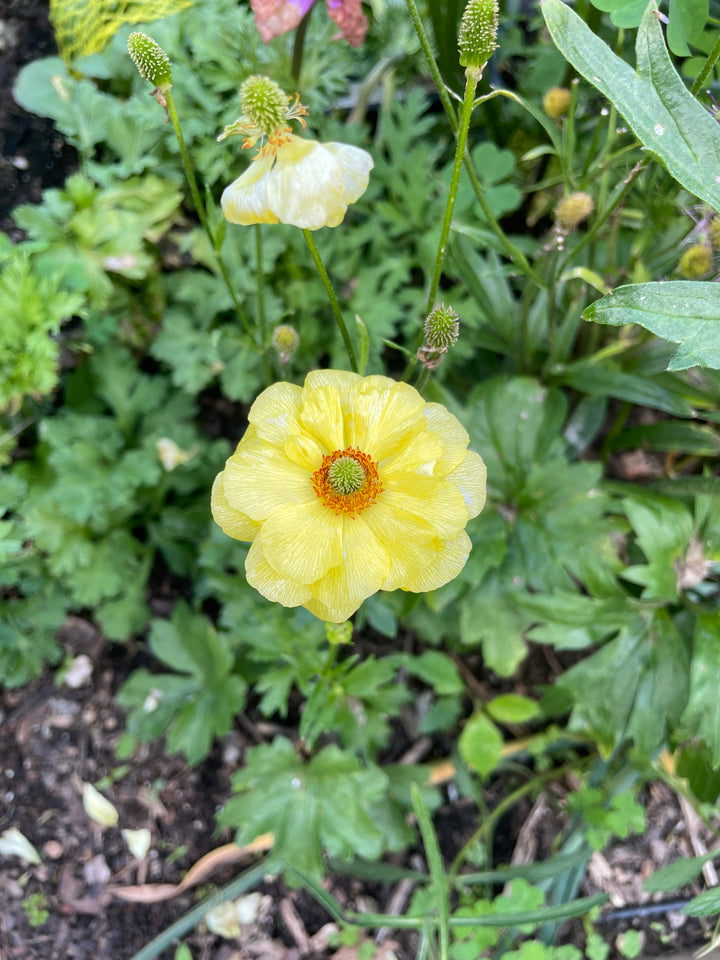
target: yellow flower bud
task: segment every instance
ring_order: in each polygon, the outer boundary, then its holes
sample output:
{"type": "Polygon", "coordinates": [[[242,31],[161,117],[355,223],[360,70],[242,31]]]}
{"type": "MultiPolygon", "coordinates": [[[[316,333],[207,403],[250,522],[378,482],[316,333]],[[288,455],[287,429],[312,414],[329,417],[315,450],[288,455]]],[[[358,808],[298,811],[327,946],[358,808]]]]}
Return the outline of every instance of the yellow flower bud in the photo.
{"type": "Polygon", "coordinates": [[[556,120],[567,114],[571,100],[571,92],[567,88],[559,87],[553,87],[546,91],[542,101],[543,110],[551,119],[556,120]]]}
{"type": "Polygon", "coordinates": [[[593,198],[585,192],[574,192],[561,199],[555,207],[554,214],[557,225],[565,232],[573,231],[590,216],[594,208],[593,198]]]}
{"type": "Polygon", "coordinates": [[[299,346],[299,336],[293,327],[285,324],[282,324],[275,327],[272,337],[272,344],[277,352],[281,365],[286,364],[299,346]]]}
{"type": "Polygon", "coordinates": [[[459,38],[459,63],[465,67],[476,67],[482,70],[497,47],[498,13],[498,5],[497,0],[469,0],[465,9],[462,19],[459,38]]]}
{"type": "Polygon", "coordinates": [[[680,258],[678,266],[679,271],[686,279],[698,279],[708,274],[712,267],[713,256],[711,247],[704,244],[694,244],[687,248],[680,258]]]}

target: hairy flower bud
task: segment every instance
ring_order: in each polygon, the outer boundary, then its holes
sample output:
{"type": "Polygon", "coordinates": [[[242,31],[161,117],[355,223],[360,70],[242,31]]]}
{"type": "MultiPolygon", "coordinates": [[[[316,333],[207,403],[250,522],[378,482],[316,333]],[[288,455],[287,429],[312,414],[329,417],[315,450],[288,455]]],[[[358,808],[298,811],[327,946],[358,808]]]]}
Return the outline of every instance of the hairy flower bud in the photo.
{"type": "Polygon", "coordinates": [[[557,225],[565,232],[573,231],[590,216],[594,208],[593,198],[585,192],[574,192],[563,198],[556,205],[554,215],[557,225]]]}
{"type": "Polygon", "coordinates": [[[542,101],[543,110],[551,119],[556,120],[567,114],[571,100],[571,93],[569,89],[561,87],[552,87],[546,91],[542,101]]]}
{"type": "Polygon", "coordinates": [[[704,244],[694,244],[685,250],[680,258],[678,266],[679,271],[686,279],[698,279],[708,274],[711,269],[712,265],[713,256],[711,247],[704,244]]]}
{"type": "Polygon", "coordinates": [[[299,337],[294,328],[288,325],[282,324],[275,327],[272,337],[272,343],[274,348],[277,352],[281,364],[285,365],[297,349],[299,344],[299,337]]]}
{"type": "Polygon", "coordinates": [[[158,43],[142,32],[134,32],[129,35],[127,43],[129,53],[142,78],[150,81],[156,88],[167,91],[172,85],[171,67],[169,59],[158,43]]]}
{"type": "Polygon", "coordinates": [[[498,5],[497,0],[469,0],[465,9],[462,19],[459,38],[459,63],[465,67],[476,67],[482,70],[497,47],[498,13],[498,5]]]}
{"type": "Polygon", "coordinates": [[[459,332],[459,321],[457,313],[450,307],[440,303],[428,316],[424,325],[424,345],[433,350],[444,352],[457,341],[459,332]]]}

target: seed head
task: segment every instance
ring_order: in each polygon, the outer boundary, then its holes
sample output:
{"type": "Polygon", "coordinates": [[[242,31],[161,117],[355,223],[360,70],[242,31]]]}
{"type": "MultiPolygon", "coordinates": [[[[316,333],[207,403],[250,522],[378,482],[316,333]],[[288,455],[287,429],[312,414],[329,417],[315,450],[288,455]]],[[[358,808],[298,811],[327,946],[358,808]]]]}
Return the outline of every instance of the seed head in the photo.
{"type": "Polygon", "coordinates": [[[240,89],[240,101],[243,114],[263,135],[268,137],[281,128],[286,126],[288,109],[290,103],[290,99],[276,82],[267,77],[260,75],[254,75],[247,78],[243,83],[240,89]]]}
{"type": "Polygon", "coordinates": [[[476,67],[482,70],[497,47],[498,13],[498,5],[497,0],[469,0],[465,9],[462,19],[459,38],[459,63],[465,67],[476,67]]]}
{"type": "Polygon", "coordinates": [[[586,192],[574,192],[563,198],[556,205],[554,215],[557,225],[565,232],[573,231],[590,216],[594,208],[593,198],[586,192]]]}
{"type": "Polygon", "coordinates": [[[686,249],[680,258],[678,266],[679,271],[686,279],[698,279],[708,274],[712,267],[713,256],[711,247],[704,244],[694,244],[686,249]]]}
{"type": "Polygon", "coordinates": [[[434,351],[445,351],[457,341],[459,333],[459,319],[457,313],[450,307],[440,303],[428,316],[424,325],[424,345],[434,351]]]}
{"type": "Polygon", "coordinates": [[[141,77],[149,81],[159,90],[168,90],[172,85],[171,67],[169,59],[158,43],[142,32],[132,32],[128,38],[128,51],[141,77]]]}
{"type": "Polygon", "coordinates": [[[542,105],[545,112],[551,119],[556,120],[567,114],[571,99],[571,92],[567,88],[559,87],[552,87],[543,95],[542,105]]]}

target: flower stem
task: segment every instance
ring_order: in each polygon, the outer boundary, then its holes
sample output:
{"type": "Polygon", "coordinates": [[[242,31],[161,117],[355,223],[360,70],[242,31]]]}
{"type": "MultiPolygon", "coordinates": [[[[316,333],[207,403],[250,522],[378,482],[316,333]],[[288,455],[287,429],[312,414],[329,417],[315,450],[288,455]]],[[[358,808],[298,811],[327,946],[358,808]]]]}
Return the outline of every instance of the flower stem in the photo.
{"type": "Polygon", "coordinates": [[[295,83],[299,86],[303,59],[305,38],[313,6],[311,5],[307,12],[302,18],[296,30],[293,49],[291,71],[295,83]]]}
{"type": "Polygon", "coordinates": [[[325,288],[331,308],[343,339],[353,372],[358,372],[359,368],[356,353],[342,315],[337,297],[316,245],[311,231],[303,228],[303,233],[325,288]]]}
{"type": "Polygon", "coordinates": [[[263,264],[262,241],[262,227],[260,223],[255,224],[256,257],[257,298],[258,304],[258,318],[260,329],[260,337],[261,343],[265,348],[266,340],[266,326],[264,302],[264,285],[263,264]]]}
{"type": "Polygon", "coordinates": [[[704,86],[711,74],[716,63],[720,57],[720,38],[719,36],[707,58],[705,63],[692,85],[691,89],[691,93],[696,96],[704,86]]]}
{"type": "Polygon", "coordinates": [[[415,0],[405,0],[409,12],[424,55],[429,69],[445,111],[450,121],[454,133],[457,133],[458,124],[453,105],[434,56],[430,42],[424,28],[415,0]]]}
{"type": "Polygon", "coordinates": [[[171,91],[167,90],[165,94],[168,112],[178,143],[186,177],[197,213],[214,253],[223,279],[235,306],[236,312],[249,337],[254,340],[253,333],[248,318],[237,297],[223,261],[200,194],[190,157],[184,139],[171,91]]]}
{"type": "Polygon", "coordinates": [[[457,137],[456,148],[451,181],[436,259],[434,272],[427,300],[426,309],[428,315],[433,308],[442,270],[458,188],[473,105],[475,91],[481,75],[479,67],[466,67],[466,84],[457,137]]]}

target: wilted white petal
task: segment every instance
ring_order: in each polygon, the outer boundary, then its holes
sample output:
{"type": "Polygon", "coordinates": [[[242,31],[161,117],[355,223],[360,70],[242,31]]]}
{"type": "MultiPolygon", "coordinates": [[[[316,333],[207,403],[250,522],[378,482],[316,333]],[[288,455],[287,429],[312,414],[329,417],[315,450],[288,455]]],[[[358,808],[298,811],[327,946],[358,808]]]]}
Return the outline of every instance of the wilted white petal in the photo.
{"type": "Polygon", "coordinates": [[[37,851],[30,841],[22,834],[18,828],[12,827],[4,831],[0,838],[0,855],[7,856],[16,856],[35,866],[41,863],[41,859],[37,851]]]}
{"type": "Polygon", "coordinates": [[[119,817],[118,811],[110,801],[97,791],[97,790],[91,783],[85,783],[83,786],[82,800],[85,811],[91,819],[103,827],[111,827],[117,824],[119,817]]]}
{"type": "Polygon", "coordinates": [[[131,854],[136,858],[140,860],[144,859],[150,849],[151,841],[151,831],[145,827],[137,830],[125,829],[121,831],[122,836],[131,854]]]}

